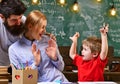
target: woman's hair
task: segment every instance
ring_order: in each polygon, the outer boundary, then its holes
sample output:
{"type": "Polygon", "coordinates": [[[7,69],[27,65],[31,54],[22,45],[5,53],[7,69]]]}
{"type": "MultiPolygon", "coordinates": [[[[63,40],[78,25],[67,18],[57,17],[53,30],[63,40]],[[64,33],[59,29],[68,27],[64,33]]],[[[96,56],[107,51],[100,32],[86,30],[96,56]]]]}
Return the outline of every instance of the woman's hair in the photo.
{"type": "Polygon", "coordinates": [[[35,26],[38,25],[40,27],[43,20],[47,20],[45,15],[41,12],[38,10],[33,10],[33,11],[29,13],[26,19],[25,24],[25,28],[29,28],[28,27],[31,23],[31,26],[35,26]]]}
{"type": "Polygon", "coordinates": [[[99,54],[101,50],[101,39],[94,36],[91,37],[88,37],[88,38],[82,41],[82,45],[83,44],[89,47],[90,47],[92,53],[98,52],[99,54]]]}
{"type": "Polygon", "coordinates": [[[24,13],[26,10],[27,9],[24,4],[21,0],[2,0],[0,3],[0,14],[1,14],[6,18],[10,17],[10,15],[19,15],[24,14],[24,13]]]}

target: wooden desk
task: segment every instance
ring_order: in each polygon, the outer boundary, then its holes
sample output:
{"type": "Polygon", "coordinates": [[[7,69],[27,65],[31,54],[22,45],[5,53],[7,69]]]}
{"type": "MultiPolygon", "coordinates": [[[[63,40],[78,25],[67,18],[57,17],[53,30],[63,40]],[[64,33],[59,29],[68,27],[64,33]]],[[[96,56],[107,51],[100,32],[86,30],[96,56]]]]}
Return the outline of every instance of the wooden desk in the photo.
{"type": "Polygon", "coordinates": [[[78,84],[119,84],[116,82],[108,81],[110,82],[78,82],[78,84]]]}
{"type": "MultiPolygon", "coordinates": [[[[104,72],[104,75],[105,81],[111,81],[120,82],[120,72],[104,72]]],[[[63,73],[67,79],[71,82],[77,82],[78,80],[77,72],[67,71],[63,71],[63,73]]]]}
{"type": "Polygon", "coordinates": [[[0,79],[0,84],[8,84],[8,79],[0,79]]]}
{"type": "Polygon", "coordinates": [[[104,72],[104,75],[105,81],[111,81],[120,82],[120,72],[104,72]]]}
{"type": "Polygon", "coordinates": [[[67,82],[58,83],[56,82],[41,82],[36,84],[77,84],[79,83],[67,82]]]}
{"type": "Polygon", "coordinates": [[[0,79],[5,79],[12,80],[12,76],[8,73],[1,73],[0,71],[0,79]]]}

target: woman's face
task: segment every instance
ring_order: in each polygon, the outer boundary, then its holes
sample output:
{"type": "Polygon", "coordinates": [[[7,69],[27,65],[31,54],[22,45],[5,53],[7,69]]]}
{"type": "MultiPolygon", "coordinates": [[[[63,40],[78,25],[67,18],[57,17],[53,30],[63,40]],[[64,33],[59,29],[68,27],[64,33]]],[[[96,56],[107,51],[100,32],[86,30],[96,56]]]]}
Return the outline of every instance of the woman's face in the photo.
{"type": "Polygon", "coordinates": [[[36,26],[31,28],[31,37],[35,40],[40,40],[42,35],[46,32],[46,29],[47,21],[45,20],[44,19],[40,25],[36,25],[36,26]]]}

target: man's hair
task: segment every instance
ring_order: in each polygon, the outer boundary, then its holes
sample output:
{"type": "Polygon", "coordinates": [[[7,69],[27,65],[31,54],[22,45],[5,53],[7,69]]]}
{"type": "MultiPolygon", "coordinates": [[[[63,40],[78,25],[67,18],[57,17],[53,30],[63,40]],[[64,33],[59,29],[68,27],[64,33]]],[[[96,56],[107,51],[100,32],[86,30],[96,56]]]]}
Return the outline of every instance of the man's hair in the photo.
{"type": "Polygon", "coordinates": [[[101,50],[101,39],[94,36],[90,36],[92,37],[89,37],[82,41],[82,45],[83,44],[89,47],[90,47],[92,53],[98,52],[99,54],[101,50]]]}
{"type": "Polygon", "coordinates": [[[2,0],[0,3],[0,14],[1,14],[6,18],[7,18],[11,15],[19,15],[24,14],[24,13],[26,10],[27,9],[24,4],[21,0],[2,0]]]}

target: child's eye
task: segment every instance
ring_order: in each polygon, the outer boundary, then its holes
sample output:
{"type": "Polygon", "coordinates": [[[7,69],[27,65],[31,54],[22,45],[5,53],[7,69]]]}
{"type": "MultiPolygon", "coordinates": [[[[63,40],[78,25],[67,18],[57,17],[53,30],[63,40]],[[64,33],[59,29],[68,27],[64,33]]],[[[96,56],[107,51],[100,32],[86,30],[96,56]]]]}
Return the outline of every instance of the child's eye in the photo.
{"type": "Polygon", "coordinates": [[[86,50],[84,47],[83,50],[86,50]]]}

